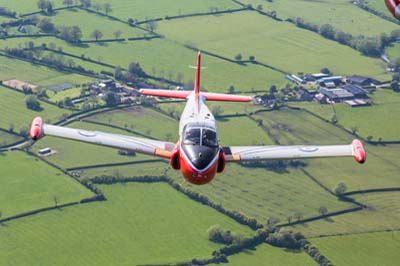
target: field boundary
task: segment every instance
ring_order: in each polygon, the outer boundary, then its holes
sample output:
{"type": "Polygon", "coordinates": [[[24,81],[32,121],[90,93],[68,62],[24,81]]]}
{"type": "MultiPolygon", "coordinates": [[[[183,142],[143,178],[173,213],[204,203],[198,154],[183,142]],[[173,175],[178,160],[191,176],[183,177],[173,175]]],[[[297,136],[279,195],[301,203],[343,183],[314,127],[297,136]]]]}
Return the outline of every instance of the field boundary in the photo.
{"type": "Polygon", "coordinates": [[[102,164],[90,165],[84,166],[80,166],[68,168],[65,168],[66,171],[73,171],[86,170],[90,169],[103,168],[119,166],[133,165],[149,163],[163,162],[166,163],[166,161],[161,159],[151,159],[147,160],[144,160],[129,162],[116,163],[102,164]]]}

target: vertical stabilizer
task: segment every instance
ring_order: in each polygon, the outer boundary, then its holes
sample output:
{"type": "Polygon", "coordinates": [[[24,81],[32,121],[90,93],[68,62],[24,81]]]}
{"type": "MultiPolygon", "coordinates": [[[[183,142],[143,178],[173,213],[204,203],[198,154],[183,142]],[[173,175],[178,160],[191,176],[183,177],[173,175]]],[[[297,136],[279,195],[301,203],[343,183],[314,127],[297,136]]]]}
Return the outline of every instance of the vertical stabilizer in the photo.
{"type": "Polygon", "coordinates": [[[195,88],[194,87],[195,91],[196,97],[199,95],[200,87],[200,76],[201,60],[201,54],[199,50],[197,57],[196,71],[195,88]]]}

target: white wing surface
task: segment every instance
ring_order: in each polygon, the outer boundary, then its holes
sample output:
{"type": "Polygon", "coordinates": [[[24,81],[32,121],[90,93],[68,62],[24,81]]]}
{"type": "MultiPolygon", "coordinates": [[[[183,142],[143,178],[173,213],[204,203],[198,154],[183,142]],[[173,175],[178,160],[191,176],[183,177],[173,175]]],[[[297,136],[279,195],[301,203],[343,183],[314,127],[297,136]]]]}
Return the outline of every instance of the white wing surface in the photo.
{"type": "Polygon", "coordinates": [[[355,140],[349,145],[337,145],[315,146],[237,146],[227,147],[223,149],[227,161],[237,161],[260,160],[287,159],[316,158],[323,157],[354,157],[358,163],[364,163],[366,159],[366,154],[361,142],[359,140],[355,140]]]}
{"type": "Polygon", "coordinates": [[[85,142],[127,150],[131,150],[137,152],[162,157],[169,158],[175,146],[174,143],[160,141],[148,139],[134,137],[116,134],[113,134],[95,131],[90,131],[65,127],[53,126],[55,125],[42,124],[42,135],[54,136],[85,142]]]}

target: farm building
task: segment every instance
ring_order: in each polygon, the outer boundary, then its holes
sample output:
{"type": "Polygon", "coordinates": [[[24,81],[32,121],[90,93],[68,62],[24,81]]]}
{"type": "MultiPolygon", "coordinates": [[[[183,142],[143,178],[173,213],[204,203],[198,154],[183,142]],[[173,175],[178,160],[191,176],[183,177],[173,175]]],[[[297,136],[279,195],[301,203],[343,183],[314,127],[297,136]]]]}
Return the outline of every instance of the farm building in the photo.
{"type": "Polygon", "coordinates": [[[357,107],[370,106],[371,104],[371,102],[367,100],[359,99],[354,99],[356,100],[351,100],[345,101],[343,102],[352,107],[357,107]]]}
{"type": "Polygon", "coordinates": [[[300,88],[300,89],[296,91],[297,99],[297,100],[302,101],[312,101],[316,93],[316,91],[308,91],[308,90],[304,88],[300,88]]]}
{"type": "Polygon", "coordinates": [[[361,86],[372,86],[381,84],[381,82],[375,79],[367,77],[356,75],[354,75],[349,77],[348,76],[347,81],[348,83],[361,86]]]}
{"type": "Polygon", "coordinates": [[[38,153],[41,155],[48,155],[52,152],[51,148],[47,147],[47,148],[40,149],[38,153]]]}
{"type": "Polygon", "coordinates": [[[341,102],[354,99],[354,95],[346,90],[341,88],[335,89],[331,89],[321,88],[318,90],[318,94],[321,94],[327,98],[328,102],[341,102]]]}
{"type": "Polygon", "coordinates": [[[369,98],[366,91],[360,87],[352,84],[347,84],[342,88],[349,92],[353,94],[355,98],[369,98]]]}
{"type": "Polygon", "coordinates": [[[317,80],[318,84],[322,86],[329,87],[335,87],[341,85],[343,82],[343,77],[341,76],[333,76],[331,77],[325,77],[317,80]]]}

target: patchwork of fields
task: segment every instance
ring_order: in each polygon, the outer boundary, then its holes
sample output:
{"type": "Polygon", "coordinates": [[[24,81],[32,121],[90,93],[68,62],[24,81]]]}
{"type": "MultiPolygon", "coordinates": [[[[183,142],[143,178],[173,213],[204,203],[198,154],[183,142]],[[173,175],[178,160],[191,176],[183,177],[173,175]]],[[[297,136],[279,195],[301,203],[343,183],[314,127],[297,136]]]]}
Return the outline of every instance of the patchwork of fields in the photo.
{"type": "MultiPolygon", "coordinates": [[[[125,155],[115,149],[46,136],[35,143],[26,142],[20,149],[0,152],[0,265],[145,265],[172,264],[212,258],[224,245],[209,241],[207,231],[213,224],[244,237],[253,237],[257,233],[228,216],[226,211],[254,219],[265,228],[268,220],[274,220],[286,230],[303,233],[312,244],[335,265],[397,265],[399,244],[400,171],[398,122],[400,94],[379,88],[372,96],[374,106],[352,109],[342,104],[331,106],[312,103],[290,103],[290,107],[271,111],[259,105],[236,103],[209,103],[210,110],[218,111],[218,132],[221,145],[276,145],[349,143],[356,136],[382,144],[365,144],[368,156],[366,165],[356,165],[352,158],[233,164],[206,186],[194,186],[184,182],[179,171],[172,170],[168,161],[141,154],[125,155]],[[116,183],[104,186],[97,183],[100,176],[116,177],[116,183]],[[334,195],[338,182],[345,182],[346,198],[334,195]],[[55,154],[41,157],[31,155],[49,146],[55,154]],[[210,203],[201,204],[181,191],[197,194],[210,203]],[[156,179],[164,176],[180,190],[156,179]],[[69,203],[77,205],[53,209],[57,205],[69,203]],[[329,122],[335,113],[338,124],[329,122]],[[17,216],[32,211],[31,215],[24,217],[17,216]],[[326,208],[327,216],[322,215],[321,208],[326,208]],[[3,220],[13,216],[18,218],[8,221],[3,220]],[[49,210],[34,213],[43,208],[49,210]]],[[[387,81],[391,78],[380,59],[363,56],[353,49],[328,40],[315,33],[298,28],[289,22],[275,20],[249,9],[218,14],[206,13],[244,8],[237,1],[223,0],[181,0],[93,1],[89,10],[104,13],[104,4],[110,2],[113,19],[77,7],[55,11],[51,16],[40,13],[36,1],[0,1],[0,6],[5,6],[19,15],[34,12],[41,18],[49,18],[57,25],[71,26],[79,24],[83,34],[82,40],[93,40],[92,32],[97,29],[103,33],[102,39],[116,39],[116,32],[121,30],[121,38],[140,37],[160,34],[158,39],[72,44],[55,37],[35,37],[5,38],[0,41],[0,50],[44,45],[56,51],[43,51],[42,55],[60,57],[95,73],[103,71],[114,73],[114,65],[127,69],[130,63],[137,62],[158,86],[164,79],[187,85],[193,84],[194,71],[188,67],[195,63],[196,48],[203,50],[202,90],[224,92],[232,85],[237,93],[264,95],[272,85],[285,86],[284,73],[315,73],[326,67],[338,75],[360,74],[387,81]],[[139,21],[155,18],[162,19],[154,23],[154,33],[149,33],[147,22],[137,27],[126,24],[129,18],[139,21]],[[182,16],[172,20],[166,16],[182,16]],[[57,50],[68,54],[60,55],[57,50]],[[111,65],[105,66],[94,61],[111,65]]],[[[353,35],[377,36],[398,29],[398,25],[367,12],[347,1],[240,0],[244,5],[261,6],[264,12],[277,11],[277,17],[283,19],[301,17],[307,22],[321,25],[326,23],[353,35]]],[[[185,103],[163,102],[151,108],[136,105],[69,119],[66,124],[70,127],[172,141],[177,141],[178,119],[185,103]]],[[[17,79],[44,87],[67,82],[78,86],[58,93],[48,93],[51,102],[80,96],[82,85],[95,79],[92,75],[72,73],[0,55],[0,80],[17,79]]],[[[42,116],[47,123],[56,123],[74,112],[40,100],[42,112],[27,110],[23,93],[0,86],[0,128],[20,133],[28,128],[33,117],[42,116]]],[[[226,265],[319,265],[306,252],[279,248],[263,243],[228,256],[226,265]]],[[[24,138],[0,130],[0,148],[24,138]]],[[[400,45],[395,44],[386,51],[391,59],[398,57],[400,45]]],[[[382,1],[368,0],[370,7],[383,12],[382,1]]],[[[55,8],[65,7],[62,0],[52,1],[55,8]]],[[[22,34],[13,25],[8,34],[22,34]]],[[[0,22],[13,20],[0,15],[0,22]]]]}

